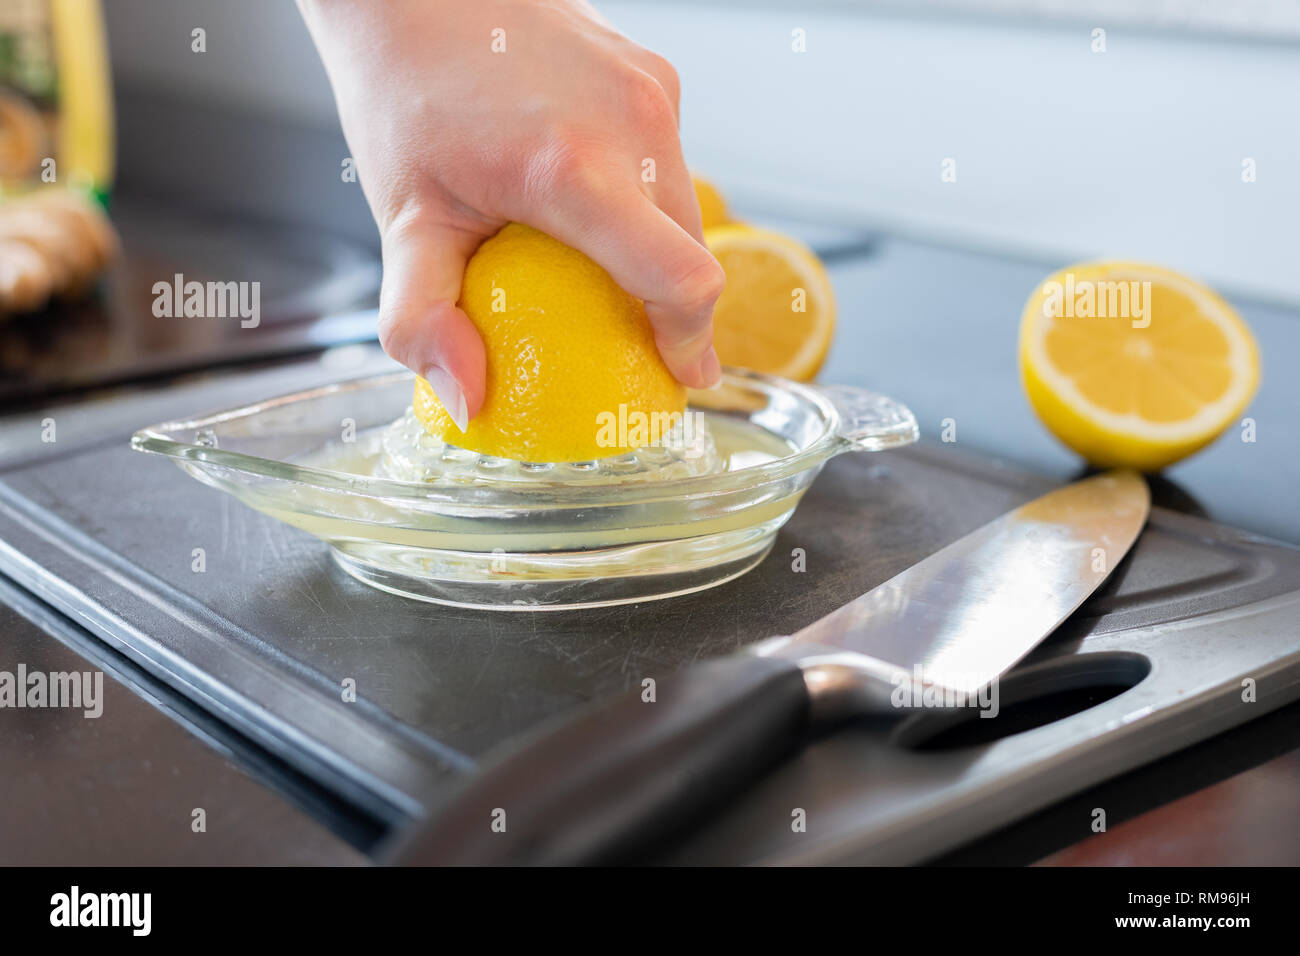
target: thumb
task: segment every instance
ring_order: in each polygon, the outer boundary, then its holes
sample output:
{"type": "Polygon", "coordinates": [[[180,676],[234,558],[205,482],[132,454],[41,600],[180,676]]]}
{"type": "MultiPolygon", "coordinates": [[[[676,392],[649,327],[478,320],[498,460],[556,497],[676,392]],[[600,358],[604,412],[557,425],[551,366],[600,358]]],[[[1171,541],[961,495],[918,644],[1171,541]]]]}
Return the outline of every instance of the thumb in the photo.
{"type": "Polygon", "coordinates": [[[469,318],[457,306],[466,262],[478,241],[478,237],[427,228],[404,228],[387,231],[383,241],[383,277],[378,325],[379,341],[387,354],[425,379],[462,432],[484,403],[486,358],[481,336],[469,318]]]}

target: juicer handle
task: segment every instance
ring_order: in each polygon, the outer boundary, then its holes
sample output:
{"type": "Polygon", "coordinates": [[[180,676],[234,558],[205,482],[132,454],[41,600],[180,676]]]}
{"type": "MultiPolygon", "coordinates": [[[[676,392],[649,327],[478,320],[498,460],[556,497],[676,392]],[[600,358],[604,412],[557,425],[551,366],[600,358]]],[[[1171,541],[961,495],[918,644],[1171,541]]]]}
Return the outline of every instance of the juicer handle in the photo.
{"type": "Polygon", "coordinates": [[[699,664],[660,681],[650,701],[646,685],[544,730],[479,772],[388,858],[399,865],[560,865],[621,863],[638,860],[786,756],[801,742],[808,723],[809,699],[801,670],[787,659],[738,655],[699,664]]]}
{"type": "Polygon", "coordinates": [[[854,386],[820,386],[815,389],[834,406],[839,418],[835,434],[849,446],[844,450],[865,451],[879,451],[914,443],[919,436],[919,429],[913,413],[904,405],[884,395],[854,386]]]}

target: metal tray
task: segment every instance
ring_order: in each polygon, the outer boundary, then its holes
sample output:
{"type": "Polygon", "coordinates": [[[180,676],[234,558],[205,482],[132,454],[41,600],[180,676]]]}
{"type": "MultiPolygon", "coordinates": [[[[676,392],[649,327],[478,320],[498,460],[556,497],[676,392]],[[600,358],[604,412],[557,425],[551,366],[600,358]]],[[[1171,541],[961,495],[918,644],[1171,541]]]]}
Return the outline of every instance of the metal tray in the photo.
{"type": "MultiPolygon", "coordinates": [[[[435,606],[377,594],[339,572],[315,538],[258,514],[127,448],[130,432],[141,423],[321,382],[339,370],[314,361],[41,414],[67,423],[54,446],[39,443],[40,417],[12,418],[0,425],[0,570],[187,697],[364,812],[398,824],[426,810],[488,749],[554,716],[694,660],[800,627],[1013,506],[1055,483],[939,444],[899,451],[886,463],[851,456],[830,462],[762,565],[736,581],[701,594],[650,604],[522,616],[435,606]],[[348,680],[356,682],[356,702],[344,700],[348,680]],[[204,548],[204,571],[195,570],[195,548],[204,548]]],[[[1093,784],[1300,697],[1300,549],[1157,508],[1135,551],[1105,587],[1007,682],[998,728],[856,724],[816,743],[662,858],[678,862],[911,862],[931,857],[1093,784]],[[808,811],[808,832],[791,832],[792,809],[808,811]],[[1006,736],[961,746],[971,729],[1006,736]],[[1242,681],[1254,681],[1255,701],[1242,702],[1242,681]],[[1018,693],[1032,701],[1026,708],[1008,707],[1018,693]]]]}

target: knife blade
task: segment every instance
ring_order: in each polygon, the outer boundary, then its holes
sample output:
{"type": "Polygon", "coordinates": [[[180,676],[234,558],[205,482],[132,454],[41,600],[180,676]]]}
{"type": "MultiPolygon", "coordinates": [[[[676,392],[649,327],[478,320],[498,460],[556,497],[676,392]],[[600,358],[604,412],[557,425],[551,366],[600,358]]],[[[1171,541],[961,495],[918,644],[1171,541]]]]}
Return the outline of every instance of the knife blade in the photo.
{"type": "Polygon", "coordinates": [[[398,841],[388,858],[397,864],[609,864],[637,858],[710,810],[799,746],[813,732],[858,714],[904,715],[894,691],[906,682],[941,687],[961,699],[996,680],[1056,628],[1103,582],[1136,540],[1149,512],[1149,491],[1140,474],[1115,470],[1080,480],[1021,506],[965,536],[793,635],[768,639],[739,654],[696,665],[662,681],[555,723],[492,759],[421,826],[398,841]]]}
{"type": "MultiPolygon", "coordinates": [[[[1132,471],[1112,471],[1087,478],[1045,494],[970,533],[793,635],[757,645],[755,652],[798,660],[806,672],[831,660],[894,686],[918,673],[935,686],[969,696],[1008,670],[1070,615],[1101,584],[1136,539],[1149,513],[1149,493],[1144,478],[1132,471]]],[[[856,694],[864,706],[872,706],[861,685],[856,694]]],[[[822,700],[823,709],[834,710],[832,701],[822,700]]]]}

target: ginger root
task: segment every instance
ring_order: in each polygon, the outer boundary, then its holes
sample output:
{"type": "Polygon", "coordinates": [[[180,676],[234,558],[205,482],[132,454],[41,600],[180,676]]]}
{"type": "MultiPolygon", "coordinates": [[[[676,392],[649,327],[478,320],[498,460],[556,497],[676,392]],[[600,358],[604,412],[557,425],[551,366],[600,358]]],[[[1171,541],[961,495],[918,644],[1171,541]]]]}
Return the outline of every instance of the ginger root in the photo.
{"type": "Polygon", "coordinates": [[[93,201],[76,193],[50,189],[0,203],[0,317],[41,308],[55,298],[74,298],[85,294],[105,268],[119,253],[119,242],[115,231],[100,207],[93,201]]]}

